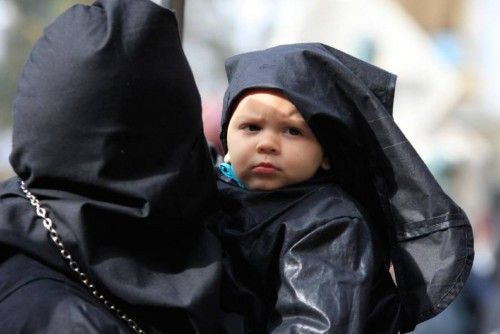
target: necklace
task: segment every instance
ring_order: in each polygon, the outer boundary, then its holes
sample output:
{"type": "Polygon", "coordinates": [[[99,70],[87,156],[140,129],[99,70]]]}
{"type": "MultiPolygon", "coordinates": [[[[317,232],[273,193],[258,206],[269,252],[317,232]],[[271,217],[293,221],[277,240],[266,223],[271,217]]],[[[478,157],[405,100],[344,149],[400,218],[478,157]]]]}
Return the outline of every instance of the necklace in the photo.
{"type": "Polygon", "coordinates": [[[80,267],[65,247],[51,219],[47,215],[48,212],[46,208],[42,207],[38,199],[27,188],[24,181],[20,180],[20,188],[35,209],[35,212],[38,217],[42,219],[43,225],[47,230],[52,241],[59,250],[60,254],[64,258],[71,269],[77,276],[81,282],[91,293],[97,300],[106,306],[106,308],[115,313],[116,316],[127,323],[130,328],[136,333],[141,334],[145,334],[145,332],[140,328],[136,322],[101,294],[89,278],[88,275],[81,271],[80,267]]]}

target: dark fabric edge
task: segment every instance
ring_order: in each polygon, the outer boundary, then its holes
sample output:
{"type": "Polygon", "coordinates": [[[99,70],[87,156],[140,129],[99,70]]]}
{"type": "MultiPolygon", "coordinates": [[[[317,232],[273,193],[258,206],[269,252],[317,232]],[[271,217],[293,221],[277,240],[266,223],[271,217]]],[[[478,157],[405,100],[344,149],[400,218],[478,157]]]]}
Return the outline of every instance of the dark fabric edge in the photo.
{"type": "Polygon", "coordinates": [[[388,113],[392,116],[393,116],[393,112],[395,93],[397,79],[397,75],[391,74],[387,83],[387,87],[386,91],[389,93],[385,95],[385,101],[383,101],[383,103],[388,109],[388,113]]]}
{"type": "Polygon", "coordinates": [[[442,296],[436,304],[432,305],[432,307],[426,311],[424,311],[417,315],[412,321],[401,326],[401,333],[407,333],[413,331],[417,325],[436,316],[447,308],[452,303],[463,288],[471,271],[473,263],[474,256],[472,227],[468,224],[464,224],[466,225],[452,226],[452,228],[456,228],[465,229],[466,247],[466,254],[464,258],[464,264],[451,286],[442,296]]]}
{"type": "Polygon", "coordinates": [[[470,224],[467,218],[461,213],[454,214],[448,214],[430,219],[425,220],[404,225],[396,225],[396,237],[398,242],[404,242],[409,240],[418,238],[442,230],[449,228],[454,227],[466,226],[470,224]]]}
{"type": "Polygon", "coordinates": [[[465,226],[466,240],[466,250],[467,252],[464,261],[464,265],[461,270],[452,286],[448,290],[442,297],[438,303],[431,309],[426,312],[422,312],[417,318],[417,323],[420,323],[429,319],[437,315],[447,308],[463,288],[466,282],[472,268],[473,260],[474,256],[473,243],[473,236],[472,229],[470,225],[465,226]]]}

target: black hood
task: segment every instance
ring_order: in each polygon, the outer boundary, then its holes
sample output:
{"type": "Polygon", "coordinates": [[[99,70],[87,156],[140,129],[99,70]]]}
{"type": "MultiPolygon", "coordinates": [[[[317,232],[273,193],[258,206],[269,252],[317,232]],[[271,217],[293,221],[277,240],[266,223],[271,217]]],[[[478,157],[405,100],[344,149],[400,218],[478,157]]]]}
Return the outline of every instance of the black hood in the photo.
{"type": "Polygon", "coordinates": [[[330,158],[333,170],[339,184],[366,207],[378,232],[385,236],[390,261],[394,264],[399,290],[406,315],[402,329],[412,328],[416,324],[440,312],[453,300],[463,285],[471,268],[473,256],[472,236],[470,224],[465,214],[442,190],[418,155],[392,119],[392,110],[396,76],[328,46],[313,43],[277,46],[269,49],[237,55],[228,59],[226,65],[229,85],[224,98],[221,139],[225,146],[226,130],[233,110],[240,97],[248,90],[259,88],[279,90],[294,104],[312,129],[330,158]]]}
{"type": "Polygon", "coordinates": [[[364,83],[365,89],[378,99],[388,113],[392,114],[393,101],[396,81],[396,76],[323,44],[310,43],[308,44],[295,44],[279,46],[265,50],[234,56],[226,60],[226,69],[229,85],[224,97],[221,138],[225,146],[226,130],[236,103],[241,95],[252,89],[263,88],[279,90],[293,102],[308,123],[314,118],[325,116],[352,130],[355,126],[354,115],[350,112],[353,107],[350,95],[344,92],[327,66],[345,66],[364,83]]]}
{"type": "Polygon", "coordinates": [[[111,1],[100,1],[91,6],[74,6],[48,27],[33,49],[19,81],[17,94],[14,102],[13,149],[10,159],[13,169],[31,188],[66,190],[86,196],[91,193],[113,201],[147,208],[147,215],[154,216],[184,217],[194,211],[186,209],[199,204],[180,199],[172,189],[178,189],[181,182],[186,193],[195,193],[210,186],[185,181],[194,178],[200,166],[196,159],[205,159],[204,144],[200,114],[201,106],[200,98],[177,36],[177,24],[173,13],[148,1],[111,1]]]}
{"type": "MultiPolygon", "coordinates": [[[[185,310],[195,327],[203,331],[215,321],[219,247],[218,242],[203,228],[203,217],[211,210],[216,191],[212,168],[202,128],[200,98],[190,69],[182,49],[174,13],[147,0],[99,0],[90,6],[78,5],[71,8],[54,21],[35,44],[20,78],[14,103],[13,148],[10,160],[15,172],[50,211],[63,241],[77,260],[103,290],[125,302],[137,306],[130,315],[144,314],[145,321],[160,327],[169,320],[169,310],[185,310]]],[[[63,272],[69,271],[31,207],[18,190],[18,183],[10,181],[4,184],[1,195],[3,199],[0,220],[0,244],[26,253],[63,272]]]]}

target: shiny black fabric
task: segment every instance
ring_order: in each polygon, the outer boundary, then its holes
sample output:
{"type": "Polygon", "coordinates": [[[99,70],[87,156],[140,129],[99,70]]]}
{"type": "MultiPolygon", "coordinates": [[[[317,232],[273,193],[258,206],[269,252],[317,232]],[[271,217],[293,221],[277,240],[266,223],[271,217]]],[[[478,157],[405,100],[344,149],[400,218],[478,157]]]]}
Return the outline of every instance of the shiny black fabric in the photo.
{"type": "MultiPolygon", "coordinates": [[[[473,257],[473,242],[471,226],[464,212],[444,193],[411,145],[391,118],[396,76],[330,47],[320,44],[295,44],[276,47],[231,57],[226,63],[229,84],[224,100],[221,140],[225,143],[225,132],[234,106],[245,91],[258,88],[278,89],[297,107],[316,135],[330,158],[336,183],[356,200],[367,213],[372,234],[379,241],[375,248],[383,264],[374,266],[376,271],[387,277],[385,267],[391,262],[394,266],[398,288],[396,299],[391,291],[393,287],[386,279],[374,280],[372,293],[379,302],[371,305],[369,312],[379,312],[379,326],[388,321],[397,324],[395,330],[410,331],[419,323],[439,313],[451,303],[463,286],[471,269],[473,257]]],[[[311,295],[311,287],[294,291],[298,295],[304,293],[311,295]]],[[[284,282],[289,278],[287,272],[281,267],[284,282]]],[[[363,321],[366,314],[353,315],[363,321]]],[[[367,296],[355,295],[365,301],[367,296]]],[[[326,275],[322,278],[326,281],[332,276],[326,275]]]]}
{"type": "Polygon", "coordinates": [[[219,186],[225,206],[214,219],[214,224],[217,228],[226,253],[223,285],[222,308],[231,333],[398,333],[399,305],[395,287],[383,263],[383,259],[375,246],[378,242],[373,237],[369,224],[369,219],[356,202],[328,177],[319,177],[301,184],[273,191],[247,191],[220,177],[219,186]]]}
{"type": "MultiPolygon", "coordinates": [[[[53,22],[34,46],[20,78],[14,104],[13,150],[10,159],[13,169],[48,209],[65,245],[81,267],[104,293],[149,332],[216,332],[220,269],[220,242],[203,226],[203,219],[213,210],[216,186],[207,146],[202,131],[200,98],[181,46],[174,13],[146,0],[99,0],[91,6],[77,5],[68,10],[53,22]]],[[[10,333],[25,332],[41,319],[56,320],[59,310],[76,298],[96,311],[85,316],[86,307],[82,306],[82,319],[94,324],[93,314],[108,312],[122,329],[122,322],[95,300],[83,297],[88,291],[74,292],[80,282],[65,290],[64,285],[78,281],[49,238],[47,232],[19,188],[19,180],[15,178],[0,185],[0,271],[0,327],[10,333]],[[24,276],[20,271],[6,270],[34,262],[42,270],[31,270],[32,279],[23,286],[15,281],[24,276]],[[22,307],[14,311],[10,306],[30,303],[28,297],[35,291],[40,292],[35,307],[22,307]],[[41,297],[46,291],[54,288],[67,293],[48,302],[41,297]],[[60,280],[43,280],[46,275],[64,277],[60,280]],[[3,316],[15,312],[17,318],[3,316]]],[[[62,327],[59,332],[67,332],[68,328],[62,327]]]]}

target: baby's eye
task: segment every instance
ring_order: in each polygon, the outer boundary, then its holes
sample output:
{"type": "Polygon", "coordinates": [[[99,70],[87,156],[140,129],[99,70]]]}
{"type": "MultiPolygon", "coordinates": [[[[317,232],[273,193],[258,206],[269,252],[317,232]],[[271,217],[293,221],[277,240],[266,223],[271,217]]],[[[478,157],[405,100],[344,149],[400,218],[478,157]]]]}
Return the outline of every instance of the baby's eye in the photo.
{"type": "Polygon", "coordinates": [[[288,134],[292,135],[293,136],[298,136],[302,134],[301,130],[297,128],[291,127],[290,128],[286,128],[285,132],[288,134]]]}
{"type": "Polygon", "coordinates": [[[242,126],[243,129],[251,132],[255,132],[260,130],[260,127],[258,125],[252,124],[246,124],[242,126]]]}

